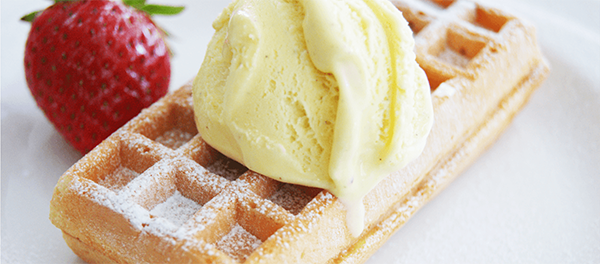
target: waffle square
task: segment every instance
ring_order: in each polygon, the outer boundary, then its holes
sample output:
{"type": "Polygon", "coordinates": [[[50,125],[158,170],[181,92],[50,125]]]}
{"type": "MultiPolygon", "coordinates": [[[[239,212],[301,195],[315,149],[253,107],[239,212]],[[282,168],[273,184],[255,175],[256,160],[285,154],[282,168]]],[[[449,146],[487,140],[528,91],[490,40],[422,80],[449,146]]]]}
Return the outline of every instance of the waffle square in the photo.
{"type": "Polygon", "coordinates": [[[537,46],[534,28],[518,18],[499,10],[462,0],[391,0],[402,11],[414,33],[418,63],[425,70],[432,90],[435,122],[423,154],[405,168],[389,176],[365,197],[365,231],[357,238],[352,237],[346,227],[344,206],[331,194],[323,190],[279,182],[249,170],[242,165],[224,156],[206,144],[198,133],[194,121],[191,84],[186,84],[145,110],[76,163],[59,180],[52,199],[50,217],[52,223],[62,230],[65,240],[75,253],[88,262],[121,263],[361,263],[372,254],[421,207],[450,182],[496,139],[548,74],[548,67],[537,46]]]}

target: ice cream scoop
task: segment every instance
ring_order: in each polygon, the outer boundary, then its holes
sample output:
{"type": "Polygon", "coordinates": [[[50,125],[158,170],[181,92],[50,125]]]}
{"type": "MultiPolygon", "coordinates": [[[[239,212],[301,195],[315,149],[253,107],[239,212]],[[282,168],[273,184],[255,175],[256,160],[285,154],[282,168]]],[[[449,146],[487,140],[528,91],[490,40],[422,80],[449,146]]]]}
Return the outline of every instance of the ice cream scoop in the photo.
{"type": "Polygon", "coordinates": [[[425,74],[415,61],[414,44],[411,30],[399,11],[389,2],[382,0],[312,0],[294,1],[272,0],[239,0],[233,2],[222,12],[213,25],[216,31],[209,45],[204,61],[194,82],[193,98],[196,122],[199,132],[207,143],[227,156],[264,175],[281,181],[327,189],[343,202],[347,210],[347,225],[352,235],[357,236],[362,232],[364,209],[362,199],[381,179],[403,167],[421,153],[432,124],[433,116],[429,86],[425,74]]]}

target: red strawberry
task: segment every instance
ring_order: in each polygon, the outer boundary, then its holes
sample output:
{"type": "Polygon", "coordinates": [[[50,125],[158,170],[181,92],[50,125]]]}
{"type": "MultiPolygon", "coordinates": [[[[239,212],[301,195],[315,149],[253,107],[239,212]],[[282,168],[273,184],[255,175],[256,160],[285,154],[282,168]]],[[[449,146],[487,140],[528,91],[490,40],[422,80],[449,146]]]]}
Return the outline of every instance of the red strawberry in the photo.
{"type": "MultiPolygon", "coordinates": [[[[157,28],[149,17],[149,13],[114,1],[63,1],[56,3],[43,11],[26,16],[23,20],[32,19],[32,27],[27,40],[24,60],[27,83],[38,105],[64,138],[80,152],[86,153],[146,107],[164,95],[168,90],[170,75],[170,57],[168,49],[163,39],[163,32],[157,28]]],[[[137,8],[151,10],[161,6],[145,5],[144,0],[128,0],[129,3],[137,8]]],[[[175,13],[172,8],[166,14],[175,13]]]]}

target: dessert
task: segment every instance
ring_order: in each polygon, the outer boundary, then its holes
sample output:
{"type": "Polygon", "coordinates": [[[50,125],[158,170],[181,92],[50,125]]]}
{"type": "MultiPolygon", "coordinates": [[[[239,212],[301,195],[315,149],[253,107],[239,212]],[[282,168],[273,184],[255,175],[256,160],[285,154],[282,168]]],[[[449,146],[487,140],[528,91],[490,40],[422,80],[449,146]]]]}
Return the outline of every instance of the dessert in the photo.
{"type": "Polygon", "coordinates": [[[74,252],[88,262],[138,263],[142,262],[207,263],[360,263],[372,254],[421,207],[452,180],[495,140],[547,75],[548,67],[537,46],[534,27],[517,18],[499,10],[464,1],[406,1],[391,1],[403,14],[414,32],[416,60],[424,70],[432,90],[432,102],[435,120],[422,154],[404,168],[385,178],[364,197],[365,211],[365,230],[355,238],[346,227],[344,205],[329,191],[280,182],[253,172],[209,146],[197,132],[194,115],[191,83],[169,94],[121,128],[69,169],[58,182],[51,204],[50,219],[63,233],[65,239],[74,252]]]}
{"type": "Polygon", "coordinates": [[[208,47],[205,59],[194,82],[194,107],[198,131],[209,145],[254,171],[280,181],[328,190],[344,203],[348,215],[345,220],[355,237],[362,233],[364,209],[362,199],[380,180],[403,167],[421,153],[433,121],[430,91],[426,76],[415,60],[412,32],[398,10],[390,2],[382,0],[364,0],[286,2],[269,0],[238,0],[229,5],[214,23],[216,31],[208,47]]]}

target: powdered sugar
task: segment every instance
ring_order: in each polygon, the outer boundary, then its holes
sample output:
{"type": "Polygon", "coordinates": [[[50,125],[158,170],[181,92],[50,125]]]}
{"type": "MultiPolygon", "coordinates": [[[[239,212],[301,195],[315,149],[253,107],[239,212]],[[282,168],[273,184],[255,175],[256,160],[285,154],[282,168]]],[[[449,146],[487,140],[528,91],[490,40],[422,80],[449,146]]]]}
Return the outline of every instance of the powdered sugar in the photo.
{"type": "Polygon", "coordinates": [[[176,190],[175,193],[164,202],[155,206],[150,212],[152,215],[165,218],[177,226],[181,226],[191,217],[198,211],[203,207],[194,201],[183,196],[180,192],[176,190]]]}
{"type": "Polygon", "coordinates": [[[176,149],[182,146],[186,143],[193,138],[194,135],[188,132],[182,130],[178,128],[173,128],[156,138],[155,141],[156,141],[172,149],[176,149]]]}
{"type": "Polygon", "coordinates": [[[214,177],[214,175],[211,175],[207,169],[188,159],[184,159],[178,164],[181,171],[186,173],[186,177],[196,186],[202,186],[203,190],[208,191],[213,193],[217,193],[221,190],[226,187],[229,182],[219,177],[214,177]]]}
{"type": "Polygon", "coordinates": [[[237,261],[242,262],[257,248],[262,244],[262,241],[247,231],[242,227],[238,224],[235,225],[228,234],[224,236],[221,240],[216,243],[217,248],[224,252],[237,261]]]}
{"type": "Polygon", "coordinates": [[[111,190],[116,192],[125,186],[129,182],[138,176],[140,174],[128,168],[120,165],[117,169],[108,175],[107,175],[102,179],[98,181],[98,184],[103,186],[111,190]]]}
{"type": "Polygon", "coordinates": [[[445,82],[439,85],[432,94],[433,96],[438,97],[449,97],[453,96],[456,92],[457,90],[453,87],[445,82]]]}
{"type": "Polygon", "coordinates": [[[230,181],[236,180],[243,173],[248,170],[240,164],[232,160],[228,159],[220,159],[212,164],[206,167],[207,170],[217,175],[221,176],[230,181]]]}
{"type": "Polygon", "coordinates": [[[149,211],[137,204],[129,201],[118,195],[114,192],[102,186],[98,185],[91,181],[83,179],[73,180],[70,186],[72,190],[76,191],[79,195],[88,197],[97,203],[122,215],[136,228],[140,230],[142,229],[144,225],[150,222],[150,216],[149,211]]]}
{"type": "Polygon", "coordinates": [[[450,64],[464,68],[466,68],[470,60],[471,59],[455,51],[451,48],[450,47],[446,47],[438,54],[438,58],[445,62],[450,63],[450,64]]]}
{"type": "Polygon", "coordinates": [[[281,206],[292,214],[297,215],[313,198],[303,192],[293,185],[289,184],[284,184],[281,188],[268,198],[271,201],[281,206]]]}

